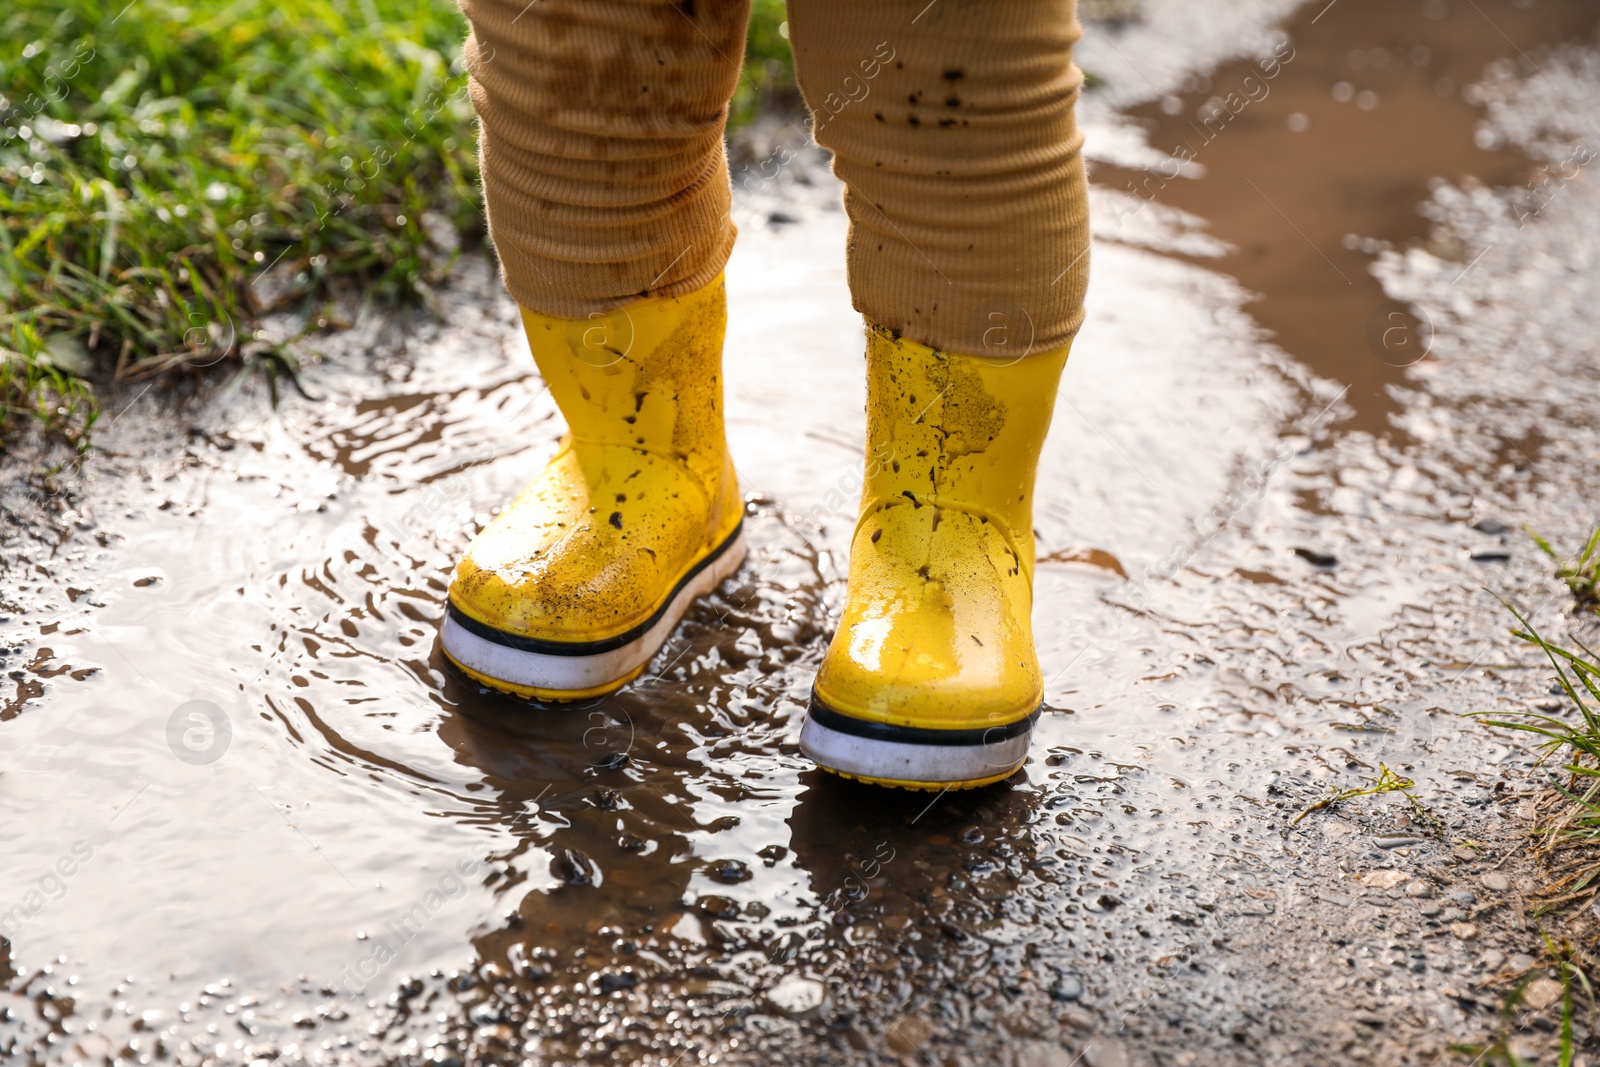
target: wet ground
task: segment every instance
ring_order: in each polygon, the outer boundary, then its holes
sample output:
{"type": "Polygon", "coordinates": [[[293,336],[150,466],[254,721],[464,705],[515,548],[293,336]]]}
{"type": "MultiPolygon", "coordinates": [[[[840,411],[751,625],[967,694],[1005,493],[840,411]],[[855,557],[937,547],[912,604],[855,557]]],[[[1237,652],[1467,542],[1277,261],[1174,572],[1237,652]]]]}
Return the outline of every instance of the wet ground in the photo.
{"type": "Polygon", "coordinates": [[[1580,626],[1520,524],[1572,546],[1593,526],[1600,381],[1589,311],[1599,299],[1600,193],[1590,179],[1600,68],[1586,6],[1547,0],[1203,4],[1147,2],[1142,22],[1091,24],[1080,59],[1104,84],[1084,103],[1096,184],[1094,287],[1041,466],[1037,627],[1048,701],[1030,764],[1007,784],[970,794],[889,794],[819,775],[795,750],[808,684],[838,610],[862,457],[861,328],[848,307],[837,191],[813,154],[790,148],[738,181],[743,232],[729,272],[729,432],[749,502],[750,563],[687,621],[638,685],[592,705],[546,712],[461,684],[435,648],[449,566],[470,534],[553,449],[561,428],[486,264],[467,260],[433,315],[378,316],[315,343],[327,358],[275,412],[251,387],[180,406],[133,390],[111,400],[96,454],[78,469],[8,482],[0,708],[0,921],[9,940],[0,1050],[23,1063],[845,1063],[1012,1064],[1465,1063],[1512,1028],[1524,1053],[1549,1053],[1560,1006],[1537,968],[1541,931],[1584,935],[1571,917],[1536,917],[1527,900],[1540,875],[1521,849],[1541,779],[1525,746],[1460,716],[1477,709],[1559,706],[1489,589],[1525,606],[1553,638],[1580,626]],[[1415,780],[1414,793],[1365,797],[1294,818],[1332,790],[1370,785],[1384,765],[1415,780]],[[1502,1019],[1504,998],[1531,971],[1528,1006],[1502,1019]],[[1159,169],[1186,137],[1197,151],[1181,170],[1159,169]]]}

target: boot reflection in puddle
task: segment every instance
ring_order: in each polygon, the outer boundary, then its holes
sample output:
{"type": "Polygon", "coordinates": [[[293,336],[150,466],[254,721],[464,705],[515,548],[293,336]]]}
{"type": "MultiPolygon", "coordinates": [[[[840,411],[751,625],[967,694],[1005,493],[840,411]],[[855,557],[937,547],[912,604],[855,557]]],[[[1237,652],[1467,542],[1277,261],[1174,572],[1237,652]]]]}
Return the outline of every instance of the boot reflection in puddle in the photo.
{"type": "Polygon", "coordinates": [[[1059,889],[1041,895],[1038,883],[1077,876],[1034,827],[1040,816],[1038,795],[1030,789],[1006,786],[970,792],[892,793],[811,773],[789,819],[795,864],[807,872],[825,932],[802,949],[804,967],[827,976],[841,1007],[858,1012],[880,1011],[899,981],[922,990],[960,982],[976,1000],[983,992],[969,983],[984,974],[1036,972],[1043,981],[1027,983],[1042,993],[1064,961],[1029,947],[1051,944],[1057,925],[1078,921],[1062,914],[1059,889]]]}
{"type": "MultiPolygon", "coordinates": [[[[1037,882],[1070,876],[1046,838],[1037,837],[1038,795],[1022,781],[971,791],[891,791],[812,770],[799,773],[773,742],[738,743],[736,766],[712,765],[679,716],[636,688],[559,715],[530,716],[520,703],[456,687],[444,693],[464,703],[441,721],[440,734],[462,763],[482,772],[485,823],[512,829],[514,842],[486,858],[491,886],[507,900],[506,921],[472,936],[477,974],[530,1010],[570,1011],[574,1001],[642,987],[656,1009],[708,995],[736,1006],[757,995],[765,1008],[806,1017],[804,998],[824,988],[831,1008],[867,1021],[889,986],[908,981],[919,987],[978,979],[994,970],[997,955],[1032,952],[1013,935],[1063,921],[1059,906],[1036,901],[1037,882]],[[739,764],[765,763],[769,774],[740,774],[739,764]]],[[[723,668],[700,684],[722,689],[742,668],[723,668]]],[[[707,708],[714,722],[728,722],[726,705],[707,708]]],[[[736,1027],[740,1019],[730,1014],[719,1026],[736,1027]]]]}
{"type": "MultiPolygon", "coordinates": [[[[848,257],[853,302],[865,318],[868,466],[852,545],[845,607],[813,685],[799,748],[824,769],[863,781],[935,792],[1003,781],[1024,763],[1044,693],[1032,630],[1034,474],[1070,345],[1082,321],[1088,250],[1087,195],[1074,109],[1082,78],[1070,56],[1081,31],[1072,0],[907,6],[795,0],[787,26],[816,141],[832,151],[851,227],[848,257]]],[[[735,236],[723,131],[749,16],[748,3],[603,6],[560,0],[529,5],[463,0],[473,30],[465,52],[481,126],[483,177],[492,238],[537,366],[569,428],[557,456],[474,539],[455,568],[439,644],[451,664],[479,686],[543,703],[577,702],[614,693],[641,675],[693,604],[739,570],[747,549],[740,480],[726,443],[721,362],[727,304],[722,276],[735,236]]]]}
{"type": "MultiPolygon", "coordinates": [[[[740,585],[690,616],[667,650],[674,678],[649,677],[616,693],[533,715],[525,703],[447,677],[439,733],[460,764],[473,768],[486,824],[515,835],[512,844],[485,857],[491,887],[509,907],[506,925],[473,937],[481,962],[540,988],[604,991],[694,968],[725,948],[771,939],[771,904],[798,879],[786,849],[781,818],[792,802],[799,762],[793,752],[793,723],[803,712],[803,684],[821,653],[822,633],[805,618],[821,616],[823,581],[800,549],[781,561],[783,549],[760,543],[757,551],[797,582],[797,586],[740,585]]],[[[757,534],[791,539],[780,524],[758,513],[757,534]]]]}
{"type": "Polygon", "coordinates": [[[504,925],[474,937],[476,954],[490,969],[530,983],[569,981],[575,992],[590,985],[632,981],[636,953],[685,917],[683,902],[694,867],[690,834],[699,829],[688,815],[678,783],[688,777],[634,761],[633,747],[660,748],[671,719],[627,696],[587,700],[559,714],[531,715],[519,702],[447,689],[446,696],[464,697],[457,710],[441,719],[440,736],[453,750],[457,761],[481,771],[486,822],[513,835],[509,845],[485,856],[489,887],[507,903],[504,925]]]}

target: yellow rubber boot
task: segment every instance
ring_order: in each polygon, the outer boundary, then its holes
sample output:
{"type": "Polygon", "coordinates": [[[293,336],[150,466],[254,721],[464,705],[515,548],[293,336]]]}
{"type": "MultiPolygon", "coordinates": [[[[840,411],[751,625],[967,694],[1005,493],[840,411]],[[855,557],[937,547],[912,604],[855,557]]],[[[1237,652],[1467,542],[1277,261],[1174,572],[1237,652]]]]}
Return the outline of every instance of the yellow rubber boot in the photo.
{"type": "Polygon", "coordinates": [[[924,789],[969,788],[1004,779],[1022,765],[1042,700],[1042,681],[1031,630],[1033,568],[1032,501],[1038,456],[1049,425],[1067,347],[1009,363],[930,349],[868,324],[868,467],[852,546],[844,613],[817,675],[800,745],[825,770],[881,784],[924,789]]]}
{"type": "Polygon", "coordinates": [[[565,321],[523,310],[524,325],[535,361],[569,427],[560,450],[538,477],[475,538],[454,572],[441,640],[445,654],[473,679],[503,692],[545,701],[573,700],[614,691],[641,673],[695,598],[716,588],[743,560],[742,501],[724,437],[721,356],[727,314],[722,277],[687,297],[644,299],[612,313],[565,321]]]}

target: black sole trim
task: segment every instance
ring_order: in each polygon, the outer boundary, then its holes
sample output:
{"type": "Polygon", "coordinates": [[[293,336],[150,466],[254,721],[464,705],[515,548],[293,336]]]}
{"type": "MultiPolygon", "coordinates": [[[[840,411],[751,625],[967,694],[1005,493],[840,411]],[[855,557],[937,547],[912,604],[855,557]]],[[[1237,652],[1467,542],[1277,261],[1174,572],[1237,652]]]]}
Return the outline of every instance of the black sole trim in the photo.
{"type": "Polygon", "coordinates": [[[866,739],[911,744],[948,747],[984,747],[1030,733],[1042,711],[1042,704],[1026,717],[1007,724],[990,727],[959,729],[939,729],[902,726],[859,719],[834,710],[819,700],[813,691],[808,708],[808,716],[822,726],[837,732],[866,739]]]}
{"type": "Polygon", "coordinates": [[[742,534],[742,519],[721,544],[685,573],[655,612],[647,619],[624,632],[615,636],[591,641],[575,642],[554,641],[510,633],[478,621],[459,608],[452,598],[447,602],[447,614],[462,628],[483,639],[518,651],[544,655],[578,657],[599,655],[627,646],[642,637],[659,622],[685,587],[696,577],[730,550],[742,534]]]}

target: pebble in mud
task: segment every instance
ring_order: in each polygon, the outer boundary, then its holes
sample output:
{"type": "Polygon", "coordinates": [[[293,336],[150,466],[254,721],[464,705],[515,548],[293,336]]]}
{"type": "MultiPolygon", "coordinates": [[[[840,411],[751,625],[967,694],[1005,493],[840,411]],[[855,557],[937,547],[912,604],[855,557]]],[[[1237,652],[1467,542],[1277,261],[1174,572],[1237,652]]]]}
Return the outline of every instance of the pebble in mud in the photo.
{"type": "Polygon", "coordinates": [[[718,895],[706,895],[699,898],[696,903],[697,909],[703,914],[716,919],[730,919],[739,915],[740,907],[738,903],[728,898],[718,895]]]}
{"type": "Polygon", "coordinates": [[[550,866],[551,874],[565,884],[571,886],[592,886],[598,881],[598,870],[592,861],[579,850],[571,848],[557,848],[552,855],[550,866]]]}
{"type": "Polygon", "coordinates": [[[607,971],[599,973],[595,979],[595,985],[600,993],[606,994],[635,987],[639,982],[639,974],[631,968],[625,967],[616,971],[607,971]]]}
{"type": "Polygon", "coordinates": [[[1013,1055],[1010,1061],[1016,1067],[1072,1067],[1079,1060],[1065,1049],[1049,1042],[1033,1040],[1021,1043],[1013,1051],[1013,1055]]]}
{"type": "Polygon", "coordinates": [[[714,879],[725,884],[734,884],[746,881],[752,877],[749,867],[741,861],[730,859],[724,859],[716,862],[712,865],[709,872],[714,879]]]}
{"type": "Polygon", "coordinates": [[[1368,873],[1362,877],[1361,881],[1364,886],[1374,889],[1392,889],[1400,885],[1407,878],[1403,871],[1392,870],[1375,870],[1368,873]]]}
{"type": "Polygon", "coordinates": [[[934,1035],[935,1027],[933,1023],[922,1017],[914,1015],[904,1015],[891,1022],[885,1031],[885,1040],[890,1048],[902,1056],[912,1056],[917,1054],[934,1035]]]}
{"type": "Polygon", "coordinates": [[[1097,1021],[1091,1014],[1079,1007],[1074,1007],[1063,1010],[1057,1018],[1058,1023],[1067,1028],[1082,1033],[1088,1033],[1094,1030],[1097,1025],[1097,1021]]]}
{"type": "Polygon", "coordinates": [[[1096,1038],[1084,1049],[1083,1060],[1090,1067],[1131,1067],[1132,1061],[1128,1052],[1119,1042],[1105,1038],[1096,1038]]]}
{"type": "Polygon", "coordinates": [[[1320,569],[1330,569],[1336,567],[1338,563],[1337,557],[1331,554],[1314,549],[1303,547],[1294,548],[1294,554],[1307,562],[1320,569]]]}
{"type": "Polygon", "coordinates": [[[1548,1007],[1561,999],[1565,992],[1565,988],[1561,982],[1547,977],[1542,977],[1533,981],[1524,989],[1522,999],[1524,1004],[1536,1011],[1548,1007]]]}
{"type": "Polygon", "coordinates": [[[1489,891],[1498,893],[1510,890],[1510,879],[1502,872],[1495,871],[1485,874],[1481,879],[1481,884],[1489,891]]]}
{"type": "Polygon", "coordinates": [[[825,989],[821,982],[798,975],[787,975],[778,980],[765,994],[767,1001],[780,1012],[792,1016],[806,1015],[820,1008],[825,1000],[825,989]]]}
{"type": "Polygon", "coordinates": [[[1414,880],[1406,885],[1405,890],[1407,896],[1416,899],[1426,899],[1433,895],[1432,887],[1422,880],[1414,880]]]}
{"type": "Polygon", "coordinates": [[[1050,988],[1050,994],[1052,998],[1059,1001],[1070,1002],[1080,1000],[1084,993],[1084,987],[1082,981],[1076,974],[1066,973],[1058,977],[1050,988]]]}

